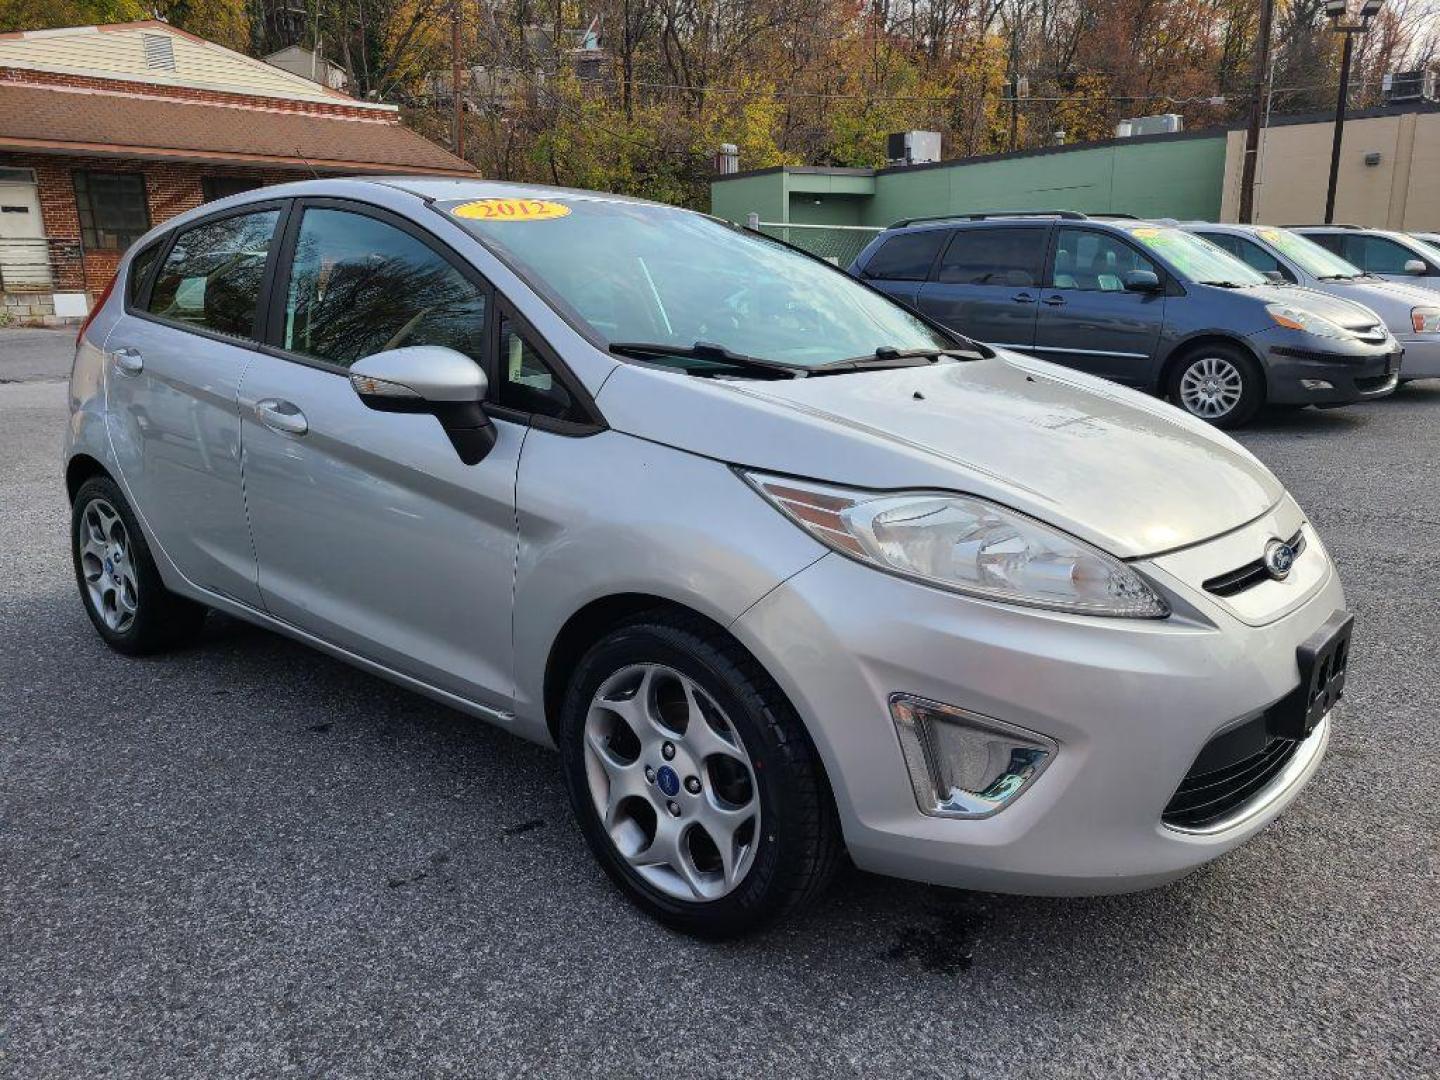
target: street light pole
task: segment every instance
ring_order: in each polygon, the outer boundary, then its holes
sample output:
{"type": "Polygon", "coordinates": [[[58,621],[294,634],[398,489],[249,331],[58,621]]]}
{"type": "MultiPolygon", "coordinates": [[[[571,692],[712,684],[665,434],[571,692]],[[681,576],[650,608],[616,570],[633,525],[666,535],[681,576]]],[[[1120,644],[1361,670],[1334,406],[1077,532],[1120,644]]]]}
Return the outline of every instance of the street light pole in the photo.
{"type": "Polygon", "coordinates": [[[1326,0],[1325,10],[1334,31],[1344,35],[1339,90],[1336,109],[1324,220],[1325,224],[1333,224],[1337,190],[1344,121],[1348,105],[1349,84],[1355,36],[1369,31],[1372,21],[1384,7],[1384,0],[1364,0],[1358,21],[1348,19],[1348,0],[1326,0]]]}

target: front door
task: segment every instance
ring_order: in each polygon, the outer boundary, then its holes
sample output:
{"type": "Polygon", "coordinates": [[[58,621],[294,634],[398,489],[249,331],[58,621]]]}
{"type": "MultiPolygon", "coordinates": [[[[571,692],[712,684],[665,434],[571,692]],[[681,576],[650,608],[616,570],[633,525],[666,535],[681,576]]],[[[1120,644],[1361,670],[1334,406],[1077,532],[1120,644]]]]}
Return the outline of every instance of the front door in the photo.
{"type": "Polygon", "coordinates": [[[277,275],[270,332],[280,348],[256,358],[241,387],[245,490],[265,606],[274,616],[356,654],[473,701],[503,709],[511,703],[511,603],[517,540],[513,489],[526,426],[497,418],[498,443],[480,463],[466,466],[434,416],[375,412],[364,406],[349,384],[347,368],[362,357],[401,345],[445,345],[484,363],[490,291],[407,223],[350,203],[320,200],[304,206],[293,232],[293,263],[277,275]]]}
{"type": "Polygon", "coordinates": [[[192,583],[258,608],[255,561],[241,493],[241,437],[237,398],[241,377],[256,353],[263,280],[282,210],[278,203],[204,221],[181,231],[167,251],[160,247],[139,252],[126,282],[126,310],[106,338],[107,422],[122,480],[131,492],[131,502],[165,553],[192,583]],[[148,292],[134,288],[155,259],[164,256],[148,292]]]}
{"type": "Polygon", "coordinates": [[[922,312],[946,326],[973,339],[994,346],[1028,350],[1033,342],[1040,278],[1049,230],[1048,223],[1028,223],[1002,226],[978,225],[955,230],[931,278],[918,292],[918,307],[922,312]]]}
{"type": "Polygon", "coordinates": [[[1163,292],[1134,292],[1126,290],[1126,275],[1132,271],[1150,272],[1163,282],[1165,271],[1116,234],[1099,230],[1061,226],[1045,287],[1041,292],[1033,351],[1043,358],[1113,380],[1134,385],[1147,385],[1164,320],[1165,298],[1163,292]]]}
{"type": "Polygon", "coordinates": [[[0,168],[0,280],[7,290],[48,289],[52,282],[49,257],[37,188],[32,169],[0,168]]]}

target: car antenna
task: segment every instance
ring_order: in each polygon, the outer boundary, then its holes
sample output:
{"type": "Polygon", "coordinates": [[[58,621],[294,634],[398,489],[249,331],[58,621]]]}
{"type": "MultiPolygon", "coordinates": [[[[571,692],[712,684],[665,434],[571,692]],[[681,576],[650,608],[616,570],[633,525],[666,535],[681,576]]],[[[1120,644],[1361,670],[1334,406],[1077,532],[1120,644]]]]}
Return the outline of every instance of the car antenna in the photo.
{"type": "Polygon", "coordinates": [[[322,179],[313,163],[301,153],[298,147],[295,150],[296,155],[302,162],[305,166],[309,168],[314,179],[322,179]]]}

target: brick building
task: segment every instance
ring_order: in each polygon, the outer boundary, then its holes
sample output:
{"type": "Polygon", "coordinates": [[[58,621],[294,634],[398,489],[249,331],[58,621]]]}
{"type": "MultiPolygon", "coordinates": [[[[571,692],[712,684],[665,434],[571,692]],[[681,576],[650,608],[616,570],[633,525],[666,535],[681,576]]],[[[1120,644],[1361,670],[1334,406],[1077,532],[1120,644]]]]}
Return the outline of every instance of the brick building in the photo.
{"type": "Polygon", "coordinates": [[[0,35],[0,292],[9,319],[52,321],[82,317],[109,281],[126,246],[148,228],[205,201],[266,184],[318,175],[400,173],[474,175],[471,166],[401,125],[396,107],[357,100],[298,75],[194,37],[157,21],[0,35]]]}

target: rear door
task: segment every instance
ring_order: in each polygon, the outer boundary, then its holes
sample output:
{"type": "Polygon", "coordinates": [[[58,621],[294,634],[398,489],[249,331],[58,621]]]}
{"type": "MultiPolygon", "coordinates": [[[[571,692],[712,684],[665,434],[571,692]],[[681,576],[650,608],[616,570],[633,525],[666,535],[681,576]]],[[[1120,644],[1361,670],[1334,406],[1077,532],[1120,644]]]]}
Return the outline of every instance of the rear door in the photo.
{"type": "Polygon", "coordinates": [[[1000,225],[980,225],[952,230],[950,238],[929,281],[918,290],[918,309],[943,324],[975,340],[996,346],[1029,350],[1034,341],[1037,300],[1050,227],[1049,222],[1019,222],[1000,225]]]}
{"type": "Polygon", "coordinates": [[[1041,292],[1033,351],[1041,357],[1106,378],[1134,385],[1148,385],[1164,320],[1166,300],[1165,292],[1131,292],[1124,287],[1127,272],[1143,271],[1155,274],[1163,285],[1167,273],[1125,239],[1109,231],[1063,225],[1058,230],[1045,288],[1041,292]]]}
{"type": "Polygon", "coordinates": [[[870,256],[861,271],[860,276],[886,293],[913,307],[917,302],[920,289],[928,278],[949,232],[943,229],[933,228],[898,232],[885,239],[870,256]]]}
{"type": "Polygon", "coordinates": [[[257,356],[264,284],[274,259],[283,202],[247,205],[198,222],[136,255],[126,288],[125,312],[107,337],[107,423],[121,476],[137,512],[166,555],[192,583],[259,608],[255,561],[241,493],[241,446],[238,391],[244,371],[257,356]]]}

